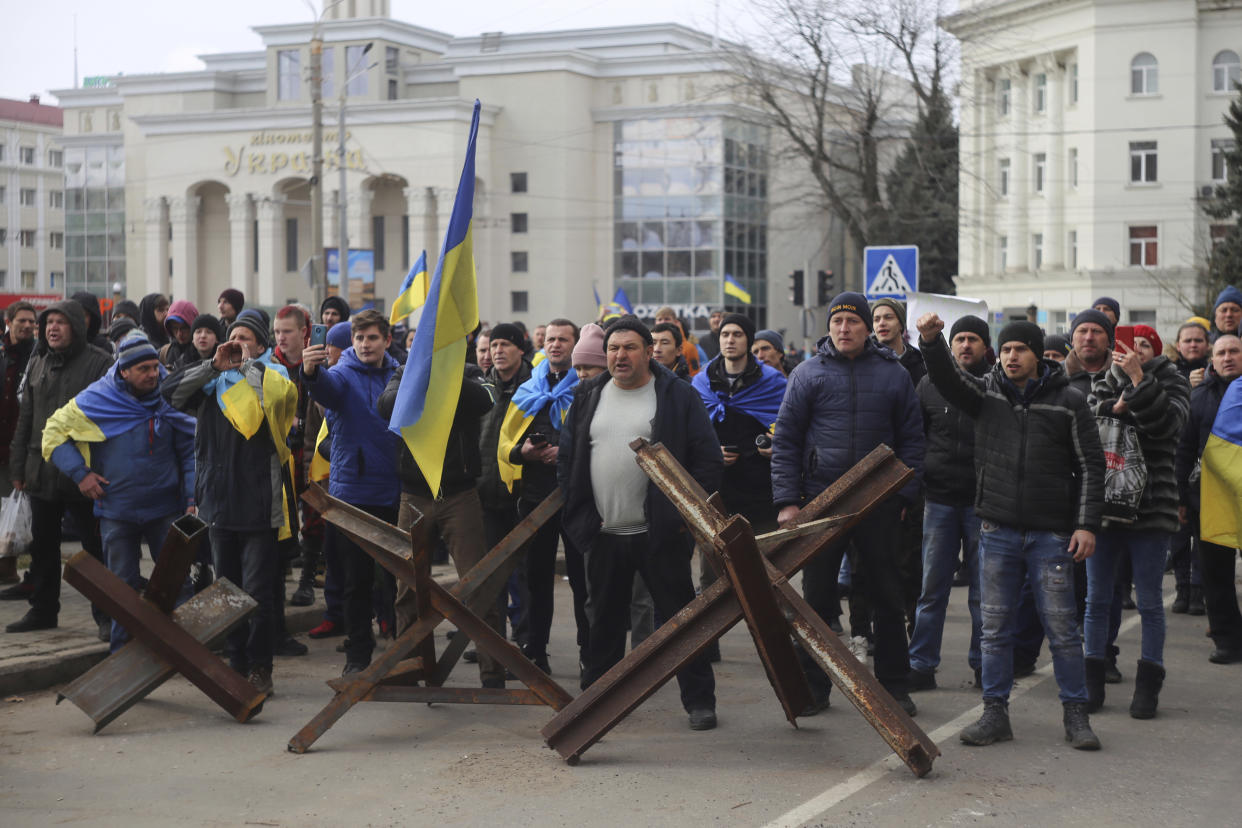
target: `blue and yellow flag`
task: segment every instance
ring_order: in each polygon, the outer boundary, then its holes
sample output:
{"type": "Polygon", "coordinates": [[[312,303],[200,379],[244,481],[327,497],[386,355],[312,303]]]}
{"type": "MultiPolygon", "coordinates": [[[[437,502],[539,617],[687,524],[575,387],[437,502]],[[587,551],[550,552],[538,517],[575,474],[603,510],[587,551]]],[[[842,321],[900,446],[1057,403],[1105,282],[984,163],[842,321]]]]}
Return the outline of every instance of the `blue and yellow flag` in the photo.
{"type": "Polygon", "coordinates": [[[751,295],[746,291],[742,287],[732,276],[726,274],[724,278],[724,291],[725,295],[733,297],[745,304],[751,304],[751,295]]]}
{"type": "Polygon", "coordinates": [[[471,228],[475,177],[475,155],[481,103],[476,98],[462,173],[443,247],[401,381],[388,429],[402,437],[432,492],[439,493],[448,438],[460,394],[468,337],[479,323],[477,291],[471,228]]]}
{"type": "Polygon", "coordinates": [[[399,294],[394,301],[389,321],[391,325],[395,325],[402,321],[425,303],[429,289],[426,261],[426,252],[422,251],[419,257],[410,270],[402,283],[399,294]]]}
{"type": "MultiPolygon", "coordinates": [[[[514,488],[514,483],[522,477],[522,466],[513,464],[510,459],[511,454],[539,411],[550,405],[549,418],[554,430],[559,433],[567,415],[578,380],[576,372],[571,368],[555,386],[549,385],[550,364],[544,360],[534,366],[531,377],[515,391],[502,423],[499,435],[497,456],[500,476],[511,493],[514,488]]],[[[557,435],[546,435],[552,443],[557,441],[557,435]]]]}
{"type": "Polygon", "coordinates": [[[1233,381],[1227,390],[1222,400],[1202,457],[1200,492],[1201,539],[1205,541],[1232,548],[1242,545],[1242,381],[1233,381]]]}

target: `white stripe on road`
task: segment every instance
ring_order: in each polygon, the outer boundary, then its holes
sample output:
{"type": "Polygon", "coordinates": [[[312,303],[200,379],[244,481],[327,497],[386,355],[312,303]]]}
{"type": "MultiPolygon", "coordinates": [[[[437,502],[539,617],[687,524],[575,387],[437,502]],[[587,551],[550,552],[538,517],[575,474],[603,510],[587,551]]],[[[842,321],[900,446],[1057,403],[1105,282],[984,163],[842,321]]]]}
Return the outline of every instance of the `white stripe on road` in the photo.
{"type": "MultiPolygon", "coordinates": [[[[906,768],[904,764],[896,755],[890,754],[850,777],[766,824],[765,828],[793,828],[801,825],[831,809],[847,798],[886,776],[893,770],[906,768]]],[[[983,707],[982,702],[928,734],[930,739],[937,744],[953,736],[982,715],[983,707]]],[[[1048,663],[1033,674],[1033,680],[1025,681],[1010,693],[1010,699],[1020,697],[1053,676],[1052,664],[1048,663]]],[[[1142,621],[1140,614],[1136,612],[1129,618],[1124,620],[1119,628],[1118,637],[1127,632],[1142,621]]],[[[1170,599],[1165,602],[1166,611],[1171,603],[1170,599]]]]}

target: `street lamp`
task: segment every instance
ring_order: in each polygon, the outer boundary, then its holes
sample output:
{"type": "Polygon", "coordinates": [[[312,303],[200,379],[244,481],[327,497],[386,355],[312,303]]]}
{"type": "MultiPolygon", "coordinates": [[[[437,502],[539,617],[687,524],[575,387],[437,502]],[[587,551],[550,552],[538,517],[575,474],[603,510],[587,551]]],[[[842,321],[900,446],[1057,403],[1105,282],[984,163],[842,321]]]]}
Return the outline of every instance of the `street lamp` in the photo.
{"type": "Polygon", "coordinates": [[[310,45],[310,78],[312,109],[312,176],[310,181],[311,197],[311,269],[312,301],[315,308],[320,307],[327,295],[328,282],[325,263],[320,263],[323,252],[323,164],[322,89],[322,58],[323,44],[321,26],[324,16],[332,8],[340,4],[343,0],[326,1],[318,15],[311,0],[305,0],[315,18],[310,45]]]}
{"type": "MultiPolygon", "coordinates": [[[[348,253],[346,149],[346,97],[348,86],[353,80],[369,71],[377,65],[376,62],[350,72],[351,67],[346,66],[346,76],[342,83],[339,95],[338,151],[339,185],[338,208],[338,271],[339,291],[343,297],[346,291],[348,272],[348,253]]],[[[372,50],[373,43],[367,43],[356,60],[360,60],[372,50]]],[[[327,296],[326,267],[325,269],[324,295],[327,296]]]]}

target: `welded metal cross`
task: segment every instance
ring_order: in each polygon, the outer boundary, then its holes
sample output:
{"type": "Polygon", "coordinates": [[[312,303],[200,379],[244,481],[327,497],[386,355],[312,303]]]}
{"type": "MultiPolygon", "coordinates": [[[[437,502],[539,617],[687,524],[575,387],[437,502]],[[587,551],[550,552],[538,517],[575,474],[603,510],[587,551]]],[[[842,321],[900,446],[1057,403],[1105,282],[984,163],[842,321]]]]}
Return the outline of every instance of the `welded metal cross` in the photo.
{"type": "Polygon", "coordinates": [[[757,538],[743,516],[726,516],[718,495],[709,496],[664,447],[640,439],[631,443],[640,466],[679,511],[700,546],[723,575],[554,717],[542,730],[547,743],[571,764],[622,719],[744,617],[764,667],[787,717],[792,722],[811,700],[804,673],[796,661],[791,634],[918,777],[928,773],[939,750],[787,581],[827,546],[843,540],[847,532],[870,511],[899,490],[914,474],[885,446],[878,447],[802,509],[789,528],[757,538]]]}

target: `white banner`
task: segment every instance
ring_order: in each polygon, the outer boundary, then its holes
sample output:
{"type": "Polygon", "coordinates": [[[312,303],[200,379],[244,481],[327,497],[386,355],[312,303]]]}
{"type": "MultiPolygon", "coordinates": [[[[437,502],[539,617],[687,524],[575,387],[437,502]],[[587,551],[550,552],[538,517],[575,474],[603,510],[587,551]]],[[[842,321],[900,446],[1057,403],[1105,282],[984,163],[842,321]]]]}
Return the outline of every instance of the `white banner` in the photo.
{"type": "Polygon", "coordinates": [[[987,303],[983,300],[964,297],[915,292],[911,292],[907,298],[907,325],[911,342],[916,348],[918,344],[917,320],[926,313],[935,312],[944,322],[944,331],[946,339],[954,323],[963,316],[974,315],[987,322],[989,317],[987,303]]]}

